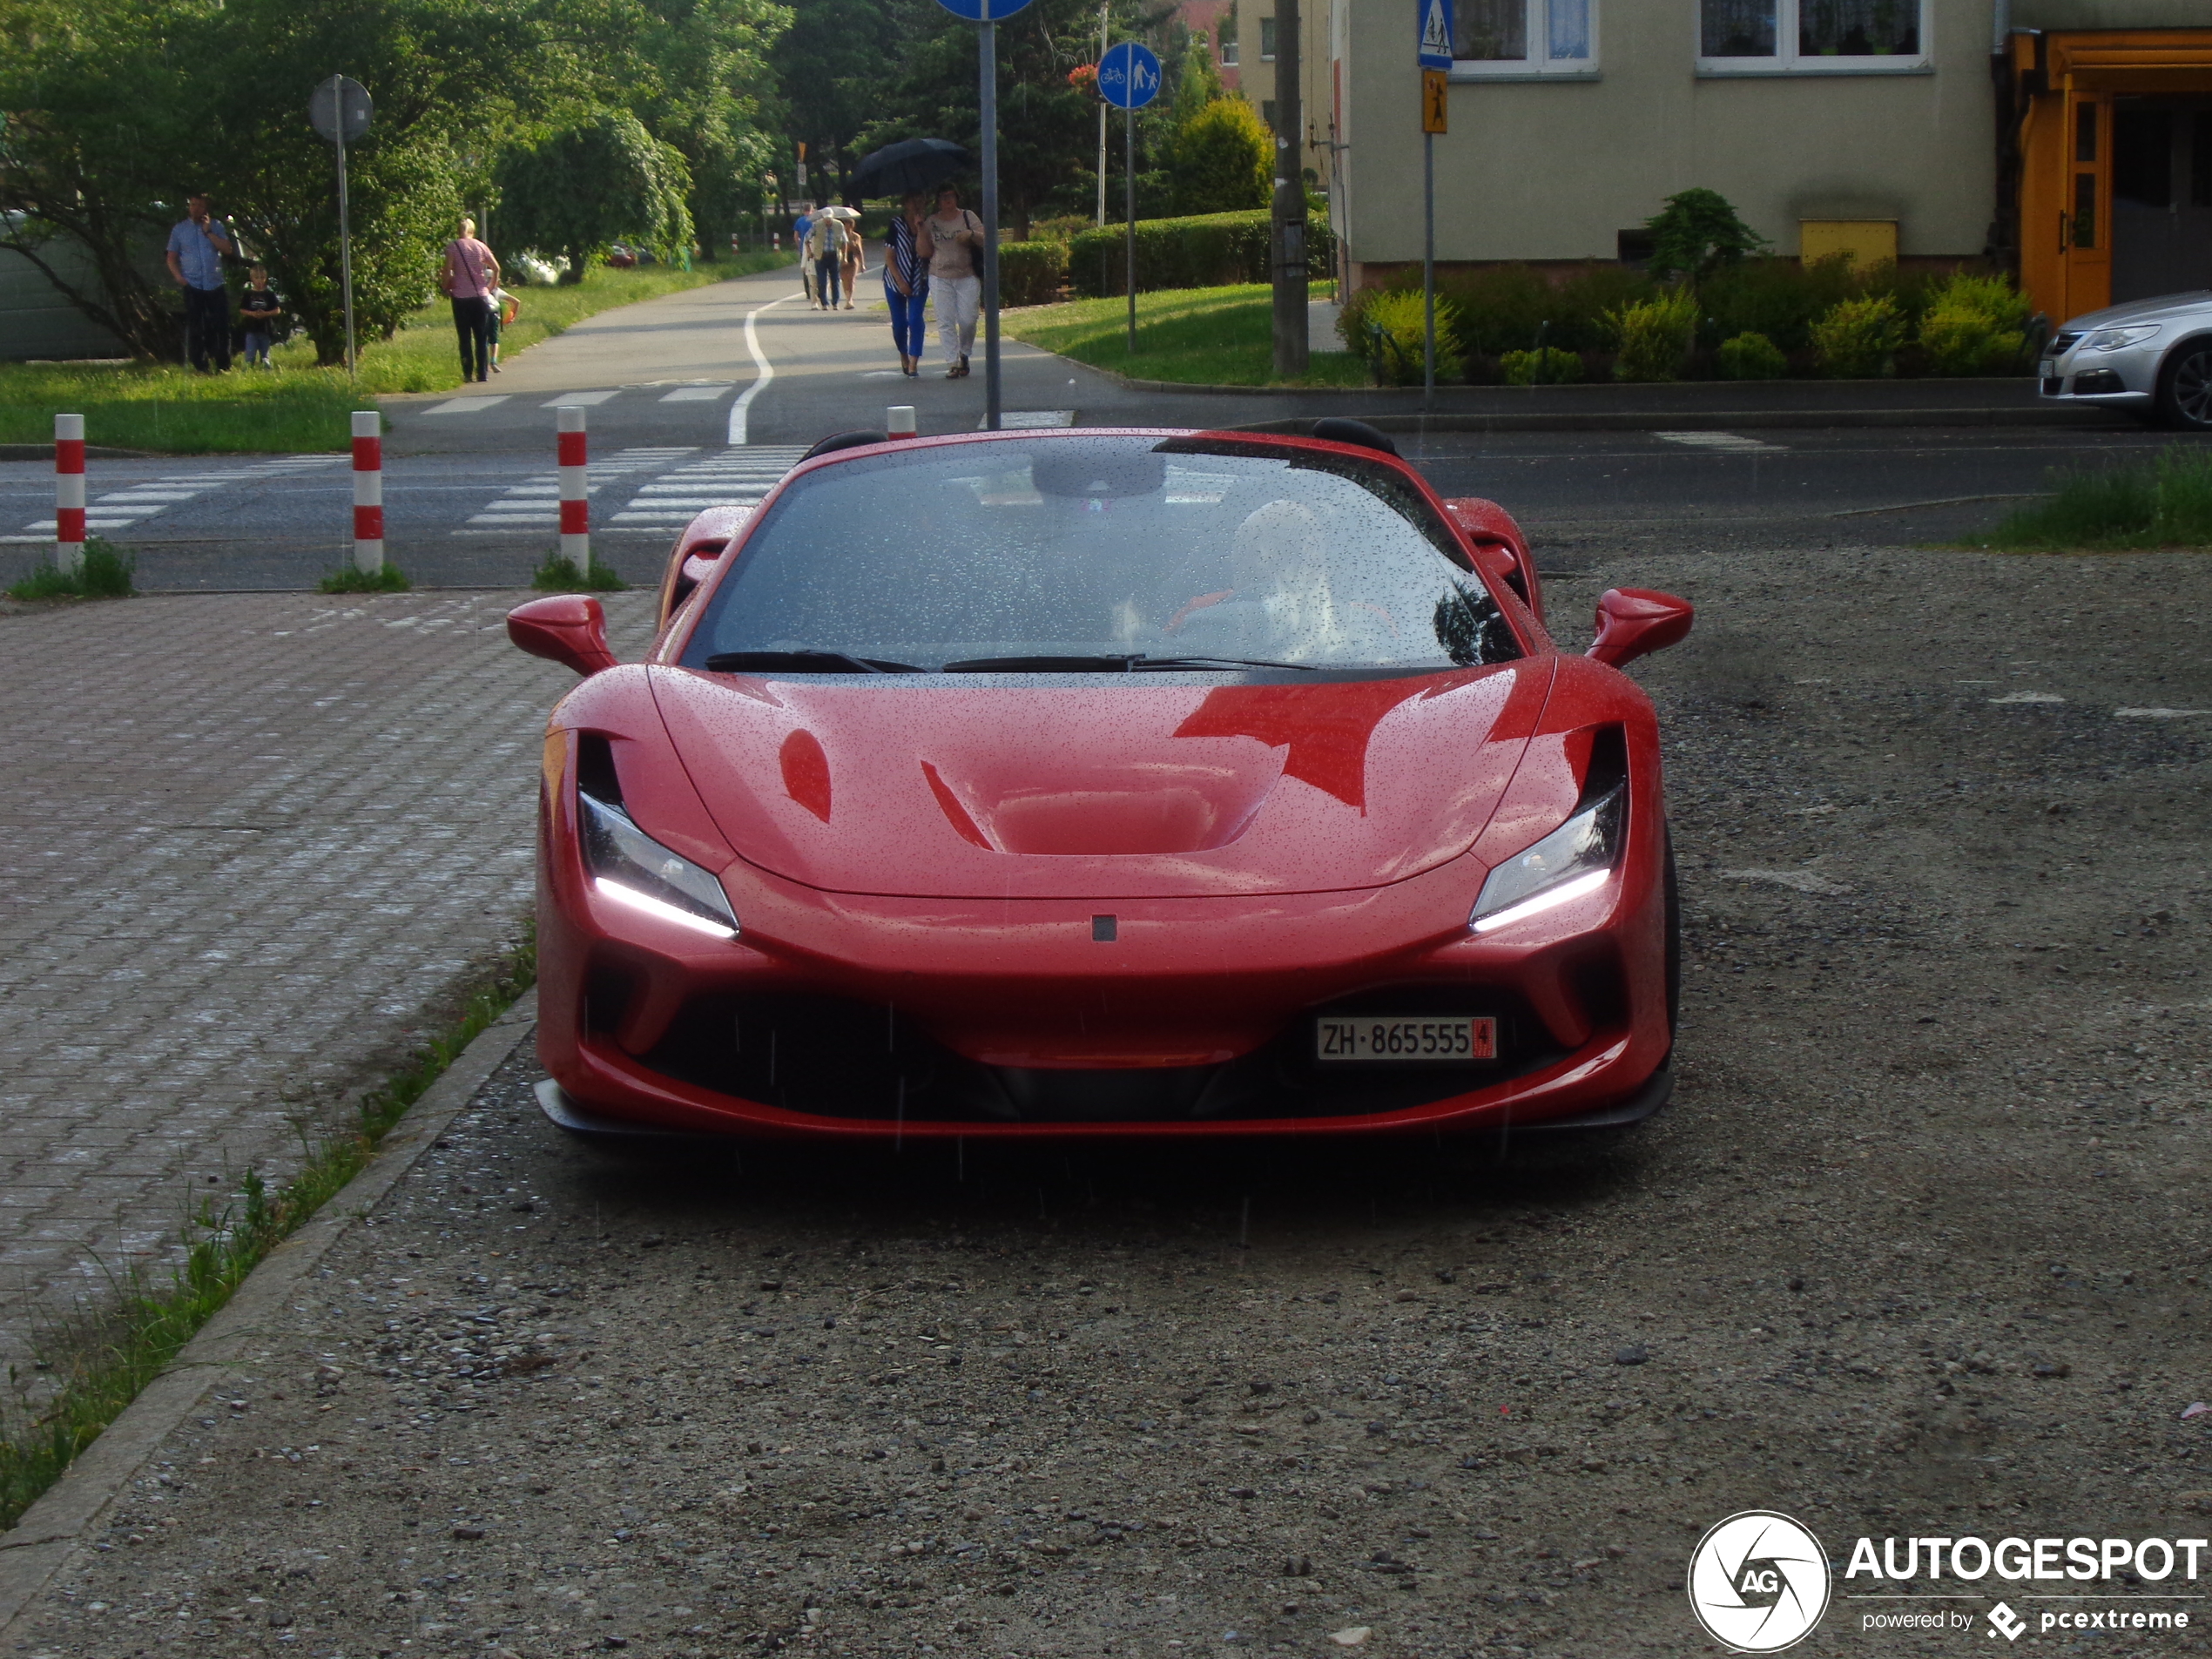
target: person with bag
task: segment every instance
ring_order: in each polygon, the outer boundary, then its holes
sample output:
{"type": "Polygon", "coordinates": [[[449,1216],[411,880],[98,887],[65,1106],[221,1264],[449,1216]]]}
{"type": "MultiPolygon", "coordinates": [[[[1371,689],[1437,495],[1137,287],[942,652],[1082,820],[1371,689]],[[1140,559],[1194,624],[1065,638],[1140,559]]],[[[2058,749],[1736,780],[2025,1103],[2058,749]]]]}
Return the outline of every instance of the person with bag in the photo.
{"type": "Polygon", "coordinates": [[[446,246],[439,287],[449,296],[459,341],[463,381],[482,381],[489,380],[492,296],[499,288],[502,273],[490,248],[476,239],[474,218],[464,217],[460,223],[460,235],[446,246]]]}
{"type": "Polygon", "coordinates": [[[928,260],[929,281],[948,379],[967,377],[981,306],[984,230],[975,214],[961,207],[957,189],[948,184],[938,193],[936,214],[923,222],[923,256],[928,260]]]}
{"type": "Polygon", "coordinates": [[[929,290],[929,263],[921,252],[925,199],[919,191],[906,195],[887,231],[882,272],[885,295],[904,375],[917,378],[924,348],[924,311],[929,290]]]}

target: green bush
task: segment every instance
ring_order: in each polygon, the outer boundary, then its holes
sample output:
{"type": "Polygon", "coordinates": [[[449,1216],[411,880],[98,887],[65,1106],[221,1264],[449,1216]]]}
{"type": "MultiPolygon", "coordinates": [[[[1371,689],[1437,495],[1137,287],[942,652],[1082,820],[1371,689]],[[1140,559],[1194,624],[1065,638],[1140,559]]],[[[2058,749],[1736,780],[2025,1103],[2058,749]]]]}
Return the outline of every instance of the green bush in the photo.
{"type": "Polygon", "coordinates": [[[1720,378],[1742,381],[1777,379],[1787,375],[1788,361],[1783,352],[1764,334],[1747,331],[1724,341],[1716,353],[1716,364],[1720,378]]]}
{"type": "Polygon", "coordinates": [[[1917,333],[1930,373],[1952,376],[2018,372],[2026,354],[2030,303],[2002,276],[1976,276],[1959,272],[1931,291],[1917,333]]]}
{"type": "MultiPolygon", "coordinates": [[[[1388,385],[1422,385],[1426,377],[1426,307],[1420,293],[1384,292],[1370,295],[1361,311],[1365,335],[1359,349],[1369,362],[1378,383],[1388,385]]],[[[1465,361],[1453,345],[1458,319],[1451,302],[1440,297],[1436,303],[1436,378],[1440,383],[1464,379],[1465,361]]]]}
{"type": "Polygon", "coordinates": [[[1055,303],[1068,278],[1069,249],[1066,241],[1037,239],[1001,243],[999,250],[1000,293],[1001,305],[1008,307],[1055,303]]]}
{"type": "Polygon", "coordinates": [[[1750,259],[1718,268],[1697,282],[1697,293],[1715,338],[1725,340],[1752,332],[1764,336],[1785,354],[1807,350],[1813,322],[1839,302],[1861,292],[1848,256],[1838,254],[1807,265],[1779,258],[1750,259]]]}
{"type": "Polygon", "coordinates": [[[1661,212],[1645,223],[1653,238],[1649,268],[1656,278],[1684,275],[1697,279],[1767,246],[1766,241],[1744,224],[1731,204],[1716,191],[1696,186],[1668,198],[1661,212]]]}
{"type": "Polygon", "coordinates": [[[1517,386],[1568,383],[1581,381],[1583,372],[1582,361],[1578,354],[1548,346],[1541,351],[1519,351],[1504,353],[1501,360],[1501,369],[1506,383],[1517,386]]]}
{"type": "Polygon", "coordinates": [[[1699,315],[1696,297],[1686,289],[1676,289],[1607,313],[1614,334],[1616,353],[1614,377],[1624,381],[1664,381],[1677,379],[1690,350],[1699,315]]]}
{"type": "Polygon", "coordinates": [[[1841,300],[1815,322],[1811,331],[1813,351],[1824,374],[1835,378],[1876,378],[1893,373],[1893,355],[1905,337],[1905,316],[1898,300],[1889,293],[1875,293],[1841,300]]]}
{"type": "Polygon", "coordinates": [[[91,536],[84,544],[80,570],[66,573],[51,561],[37,567],[29,575],[9,588],[7,596],[20,602],[65,598],[109,598],[130,597],[135,592],[132,579],[136,560],[101,537],[91,536]]]}
{"type": "Polygon", "coordinates": [[[1210,102],[1178,127],[1172,143],[1174,203],[1179,212],[1190,216],[1266,208],[1271,193],[1271,138],[1256,108],[1241,98],[1222,97],[1210,102]]]}
{"type": "MultiPolygon", "coordinates": [[[[1465,355],[1494,357],[1505,353],[1534,349],[1544,324],[1553,325],[1546,338],[1560,330],[1562,311],[1559,292],[1542,273],[1522,263],[1480,268],[1439,278],[1440,298],[1448,297],[1460,322],[1454,342],[1465,355]]],[[[1418,291],[1420,273],[1417,266],[1391,286],[1418,291]]]]}
{"type": "MultiPolygon", "coordinates": [[[[1228,286],[1270,280],[1270,213],[1263,210],[1136,221],[1136,286],[1140,292],[1228,286]]],[[[1103,297],[1125,293],[1124,226],[1110,225],[1078,233],[1068,246],[1068,272],[1072,289],[1079,297],[1103,297]]],[[[1327,279],[1333,270],[1335,242],[1325,221],[1312,220],[1307,229],[1308,273],[1314,279],[1327,279]]]]}

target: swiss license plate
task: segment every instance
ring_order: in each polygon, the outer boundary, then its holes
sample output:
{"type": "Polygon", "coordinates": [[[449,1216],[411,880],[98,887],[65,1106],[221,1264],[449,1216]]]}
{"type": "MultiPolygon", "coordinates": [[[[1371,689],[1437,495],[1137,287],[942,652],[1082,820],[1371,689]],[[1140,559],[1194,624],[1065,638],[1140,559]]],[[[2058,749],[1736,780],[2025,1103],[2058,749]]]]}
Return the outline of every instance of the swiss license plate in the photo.
{"type": "Polygon", "coordinates": [[[1354,1017],[1323,1017],[1315,1021],[1316,1059],[1323,1062],[1462,1062],[1497,1059],[1497,1021],[1487,1016],[1366,1015],[1354,1017]]]}

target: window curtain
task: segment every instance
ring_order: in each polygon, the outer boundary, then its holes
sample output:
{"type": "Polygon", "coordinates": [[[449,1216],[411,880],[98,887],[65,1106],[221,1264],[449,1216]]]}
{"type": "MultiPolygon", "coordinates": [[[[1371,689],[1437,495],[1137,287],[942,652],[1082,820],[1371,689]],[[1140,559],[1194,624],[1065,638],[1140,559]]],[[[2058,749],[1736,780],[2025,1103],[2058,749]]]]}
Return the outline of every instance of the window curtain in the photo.
{"type": "Polygon", "coordinates": [[[1707,57],[1774,57],[1777,45],[1777,0],[1702,0],[1702,53],[1707,57]]]}

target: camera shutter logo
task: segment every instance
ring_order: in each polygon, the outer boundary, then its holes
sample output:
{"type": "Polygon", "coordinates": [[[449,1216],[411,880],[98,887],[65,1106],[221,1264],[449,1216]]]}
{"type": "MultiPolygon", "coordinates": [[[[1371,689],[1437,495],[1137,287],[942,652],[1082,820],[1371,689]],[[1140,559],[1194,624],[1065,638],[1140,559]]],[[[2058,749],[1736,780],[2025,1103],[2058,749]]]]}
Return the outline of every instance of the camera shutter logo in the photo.
{"type": "Polygon", "coordinates": [[[1811,1532],[1787,1515],[1756,1509],[1731,1515],[1708,1530],[1692,1554],[1688,1581],[1689,1598],[1698,1620],[1710,1635],[1733,1649],[1751,1653],[1775,1653],[1796,1644],[1817,1625],[1830,1602],[1831,1572],[1825,1552],[1811,1532]]]}

